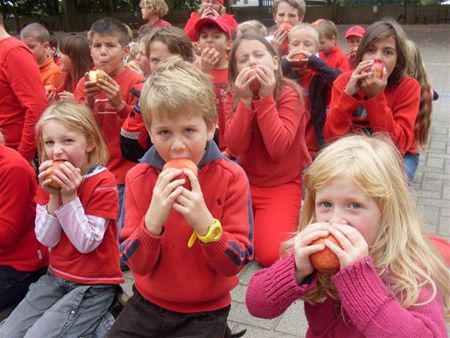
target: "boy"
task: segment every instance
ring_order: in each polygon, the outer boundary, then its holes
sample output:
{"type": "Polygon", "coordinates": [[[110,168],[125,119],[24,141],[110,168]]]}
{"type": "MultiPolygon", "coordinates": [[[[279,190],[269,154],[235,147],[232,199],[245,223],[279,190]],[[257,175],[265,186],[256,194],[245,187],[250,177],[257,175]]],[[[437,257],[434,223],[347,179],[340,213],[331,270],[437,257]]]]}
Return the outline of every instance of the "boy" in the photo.
{"type": "Polygon", "coordinates": [[[20,38],[28,47],[32,52],[35,57],[37,63],[40,71],[43,83],[46,88],[57,88],[62,80],[63,74],[59,66],[55,64],[53,57],[48,55],[48,51],[50,50],[50,35],[47,29],[39,23],[31,23],[24,27],[20,33],[20,38]]]}
{"type": "Polygon", "coordinates": [[[198,39],[198,48],[200,53],[200,57],[195,64],[204,72],[211,75],[216,95],[216,107],[218,115],[218,144],[221,150],[225,151],[226,147],[224,140],[225,121],[224,114],[224,105],[226,98],[228,83],[228,60],[227,55],[231,47],[232,42],[232,32],[226,20],[221,17],[205,17],[196,22],[195,29],[198,39]]]}
{"type": "Polygon", "coordinates": [[[230,308],[230,290],[238,284],[237,274],[253,257],[252,236],[253,232],[251,210],[249,206],[249,188],[245,173],[239,166],[223,157],[213,140],[216,117],[213,86],[208,76],[179,57],[166,58],[145,83],[140,99],[145,124],[154,145],[127,175],[126,182],[127,187],[125,225],[121,235],[124,240],[121,246],[121,252],[133,273],[135,280],[134,293],[117,319],[108,337],[154,336],[173,337],[229,337],[230,333],[226,321],[230,308]],[[162,169],[164,164],[175,158],[188,158],[200,167],[198,179],[190,169],[162,169]],[[182,187],[186,180],[190,180],[192,191],[182,187]],[[184,174],[186,178],[178,179],[179,174],[184,174]]]}
{"type": "Polygon", "coordinates": [[[326,104],[327,97],[330,92],[332,84],[336,77],[341,73],[339,69],[329,67],[325,62],[316,56],[319,45],[319,35],[312,25],[306,24],[301,24],[294,27],[289,34],[289,53],[287,58],[282,58],[281,64],[283,72],[287,77],[297,80],[302,90],[305,104],[306,121],[305,138],[310,155],[313,157],[325,144],[323,136],[323,127],[325,122],[327,109],[326,104]],[[298,53],[302,53],[300,57],[301,61],[295,60],[298,53]]]}
{"type": "Polygon", "coordinates": [[[0,128],[4,135],[5,145],[17,150],[25,159],[31,163],[35,157],[36,153],[35,126],[43,111],[47,107],[48,101],[44,89],[38,67],[31,52],[24,43],[9,35],[6,31],[3,25],[3,19],[0,14],[0,118],[0,128]]]}
{"type": "Polygon", "coordinates": [[[351,70],[350,62],[347,55],[341,50],[337,44],[337,35],[338,33],[336,25],[330,20],[321,20],[315,28],[319,34],[319,56],[322,60],[326,61],[329,66],[335,68],[340,69],[343,73],[351,70]]]}
{"type": "Polygon", "coordinates": [[[345,38],[347,42],[349,45],[349,51],[348,56],[351,67],[353,70],[356,66],[356,53],[361,39],[365,32],[364,28],[358,25],[353,25],[355,26],[352,26],[347,30],[345,34],[345,38]]]}
{"type": "MultiPolygon", "coordinates": [[[[108,168],[115,176],[118,184],[119,194],[119,215],[122,215],[122,211],[125,177],[126,172],[133,167],[135,163],[128,161],[122,157],[120,149],[120,132],[122,124],[125,119],[132,110],[137,97],[130,91],[135,85],[144,80],[142,75],[126,67],[123,60],[128,51],[129,38],[127,30],[123,24],[116,19],[107,17],[96,21],[91,27],[89,34],[91,46],[91,54],[95,67],[102,70],[107,74],[106,78],[93,82],[83,78],[78,83],[74,94],[76,99],[87,104],[93,112],[108,146],[109,156],[108,168]]],[[[122,216],[118,222],[120,226],[122,216]]]]}

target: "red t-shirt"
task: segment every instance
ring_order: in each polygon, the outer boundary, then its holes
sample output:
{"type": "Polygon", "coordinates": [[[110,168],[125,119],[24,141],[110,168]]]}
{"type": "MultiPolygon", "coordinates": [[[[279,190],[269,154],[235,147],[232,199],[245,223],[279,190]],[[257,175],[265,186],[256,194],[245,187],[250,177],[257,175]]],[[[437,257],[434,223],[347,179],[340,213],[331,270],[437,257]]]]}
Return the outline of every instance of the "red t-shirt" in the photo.
{"type": "MultiPolygon", "coordinates": [[[[113,78],[120,86],[121,95],[127,104],[121,112],[116,112],[109,102],[105,94],[101,93],[97,94],[95,98],[94,113],[105,140],[108,146],[109,154],[109,160],[107,167],[115,176],[118,184],[124,184],[127,171],[133,167],[136,163],[128,161],[122,157],[120,146],[120,133],[123,122],[132,110],[133,106],[137,99],[130,91],[135,85],[143,81],[144,77],[140,74],[127,68],[123,72],[113,78]]],[[[75,90],[75,97],[79,102],[84,102],[84,87],[85,79],[81,78],[75,90]]]]}
{"type": "Polygon", "coordinates": [[[37,241],[34,231],[34,225],[36,210],[34,199],[36,188],[36,181],[35,172],[27,161],[16,151],[6,146],[0,145],[0,250],[0,266],[9,266],[20,271],[34,271],[44,267],[48,264],[48,252],[47,248],[37,241]]]}
{"type": "Polygon", "coordinates": [[[0,127],[5,139],[5,145],[16,149],[23,157],[29,161],[33,159],[36,153],[35,126],[45,108],[47,107],[48,102],[47,98],[37,64],[33,55],[24,43],[12,37],[8,37],[0,40],[0,127]]]}
{"type": "MultiPolygon", "coordinates": [[[[80,253],[72,244],[66,234],[62,230],[60,239],[57,245],[52,248],[50,254],[50,263],[49,268],[56,276],[76,283],[89,284],[121,284],[124,280],[120,269],[119,258],[119,251],[117,239],[117,226],[116,222],[118,211],[118,195],[115,177],[105,168],[86,175],[78,189],[77,194],[84,209],[86,215],[98,216],[110,220],[101,243],[96,249],[88,253],[80,253]]],[[[36,202],[41,205],[48,205],[49,195],[40,187],[38,187],[36,198],[36,202]]]]}
{"type": "Polygon", "coordinates": [[[325,53],[321,51],[319,54],[320,59],[324,60],[330,67],[339,69],[343,72],[346,72],[351,70],[351,65],[347,54],[345,53],[336,45],[336,46],[331,48],[328,52],[325,53]]]}

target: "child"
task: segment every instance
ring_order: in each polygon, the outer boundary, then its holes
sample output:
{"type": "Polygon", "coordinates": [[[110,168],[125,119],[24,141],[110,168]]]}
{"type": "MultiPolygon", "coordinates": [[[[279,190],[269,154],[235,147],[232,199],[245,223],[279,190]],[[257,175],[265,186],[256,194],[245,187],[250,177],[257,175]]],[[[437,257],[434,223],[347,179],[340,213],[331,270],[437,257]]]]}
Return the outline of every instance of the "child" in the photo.
{"type": "MultiPolygon", "coordinates": [[[[91,27],[89,34],[91,45],[91,54],[95,67],[103,70],[108,75],[105,80],[101,79],[95,83],[84,78],[79,81],[75,93],[76,99],[80,102],[84,102],[92,109],[107,144],[110,158],[106,167],[115,175],[118,184],[119,194],[119,211],[122,216],[123,199],[125,178],[126,172],[133,167],[135,163],[126,160],[122,155],[120,149],[120,131],[123,122],[132,110],[137,98],[131,90],[134,86],[144,80],[143,76],[132,70],[126,68],[123,62],[129,41],[128,33],[124,25],[116,19],[107,17],[96,21],[91,27]]],[[[121,217],[117,223],[121,224],[121,217]]]]}
{"type": "Polygon", "coordinates": [[[234,36],[236,32],[238,24],[233,15],[226,13],[226,8],[224,5],[224,0],[202,0],[199,10],[195,12],[192,12],[184,28],[184,30],[190,39],[194,42],[198,40],[198,35],[197,30],[195,26],[198,21],[202,18],[211,17],[222,17],[226,21],[231,33],[234,36]]]}
{"type": "Polygon", "coordinates": [[[237,28],[237,38],[240,34],[252,32],[262,35],[264,37],[268,36],[267,35],[267,29],[260,21],[256,20],[251,20],[240,23],[237,28]]]}
{"type": "Polygon", "coordinates": [[[299,23],[302,23],[306,12],[306,5],[304,0],[275,0],[273,3],[272,12],[276,26],[276,30],[267,38],[281,57],[288,53],[288,34],[290,29],[285,29],[288,27],[292,27],[299,23]]]}
{"type": "Polygon", "coordinates": [[[162,62],[146,82],[140,100],[145,123],[154,145],[146,154],[140,163],[127,174],[126,183],[127,188],[125,226],[121,235],[124,241],[121,246],[122,254],[133,273],[135,280],[134,294],[117,319],[108,337],[154,336],[175,337],[230,337],[226,322],[230,307],[230,290],[238,284],[237,274],[252,258],[252,222],[249,200],[248,183],[243,169],[224,158],[212,140],[217,116],[214,107],[215,96],[210,79],[199,70],[179,57],[170,57],[162,62]],[[162,169],[165,163],[175,158],[190,158],[199,168],[198,179],[190,169],[162,169]],[[192,191],[182,187],[186,181],[191,181],[192,191]],[[183,172],[185,179],[176,179],[183,172]]]}
{"type": "Polygon", "coordinates": [[[150,75],[150,64],[149,59],[146,55],[145,48],[145,40],[147,36],[146,34],[145,36],[141,37],[138,43],[138,51],[136,55],[135,60],[139,66],[139,67],[145,79],[146,78],[150,75]]]}
{"type": "Polygon", "coordinates": [[[56,90],[57,96],[59,101],[68,102],[75,102],[74,96],[73,94],[80,79],[83,78],[84,74],[92,68],[93,64],[92,58],[90,54],[89,41],[85,37],[71,34],[73,35],[67,35],[61,38],[60,43],[61,64],[60,65],[61,69],[64,73],[64,77],[60,84],[56,90]]]}
{"type": "Polygon", "coordinates": [[[319,57],[325,61],[326,61],[329,66],[333,68],[337,68],[343,72],[351,71],[351,67],[348,56],[343,52],[337,44],[337,35],[338,33],[336,25],[330,20],[322,20],[315,27],[319,34],[319,57]]]}
{"type": "Polygon", "coordinates": [[[417,213],[407,184],[402,172],[400,155],[390,140],[364,136],[351,136],[343,138],[328,146],[316,157],[304,178],[306,193],[298,233],[287,245],[287,255],[269,268],[257,272],[250,280],[246,297],[247,308],[254,317],[273,318],[283,313],[295,300],[303,299],[309,327],[306,336],[314,337],[447,337],[445,318],[449,314],[450,278],[449,271],[430,243],[417,213]],[[310,260],[311,254],[321,251],[326,247],[336,254],[341,267],[335,275],[315,271],[310,260]],[[312,241],[331,234],[338,240],[342,248],[327,240],[322,244],[309,245],[312,241]]]}
{"type": "Polygon", "coordinates": [[[29,163],[16,151],[4,145],[3,136],[0,132],[0,198],[2,202],[0,206],[0,306],[0,312],[12,305],[15,305],[23,299],[27,292],[29,285],[37,280],[47,271],[48,259],[47,248],[37,241],[34,231],[34,223],[36,208],[34,200],[36,188],[36,175],[29,163]]]}
{"type": "Polygon", "coordinates": [[[347,30],[345,34],[345,38],[349,46],[348,58],[351,66],[351,69],[353,69],[357,66],[356,59],[356,53],[361,39],[365,32],[364,28],[358,25],[353,25],[347,30]]]}
{"type": "MultiPolygon", "coordinates": [[[[161,61],[173,55],[179,55],[186,61],[193,62],[194,56],[191,42],[182,29],[173,26],[171,27],[156,27],[148,34],[142,38],[140,44],[144,44],[143,49],[149,63],[149,73],[155,70],[161,61]]],[[[139,160],[152,145],[143,121],[139,102],[136,102],[135,107],[124,122],[121,129],[120,144],[123,157],[130,161],[138,162],[139,160]]],[[[135,86],[137,98],[139,96],[143,83],[135,86]]]]}
{"type": "Polygon", "coordinates": [[[67,103],[60,103],[51,106],[45,111],[37,125],[38,131],[37,140],[41,163],[38,177],[40,185],[36,194],[37,209],[35,232],[39,241],[51,249],[49,271],[34,284],[24,299],[15,309],[0,330],[0,337],[77,337],[88,336],[96,332],[99,322],[107,319],[107,312],[115,297],[118,285],[124,281],[119,265],[119,256],[116,221],[118,209],[118,195],[114,176],[104,166],[108,156],[107,149],[96,123],[89,109],[82,105],[67,103]],[[49,179],[53,164],[56,159],[64,161],[49,179]],[[62,188],[56,189],[49,185],[55,182],[62,188]]]}
{"type": "Polygon", "coordinates": [[[17,150],[28,162],[33,163],[36,153],[35,125],[48,103],[43,86],[41,77],[36,63],[31,52],[24,43],[9,35],[5,29],[3,22],[3,18],[0,14],[0,59],[1,69],[0,94],[0,128],[4,136],[5,145],[17,150]]]}
{"type": "Polygon", "coordinates": [[[361,41],[357,54],[358,66],[351,72],[343,74],[337,78],[333,84],[330,108],[324,128],[325,139],[329,142],[358,130],[363,130],[368,133],[375,132],[384,132],[388,134],[404,157],[405,172],[411,182],[418,165],[418,148],[414,130],[414,125],[419,108],[420,96],[420,86],[417,81],[405,73],[407,61],[406,36],[400,25],[391,19],[381,19],[368,27],[361,41]],[[378,78],[373,68],[375,61],[383,64],[382,78],[378,78]]]}
{"type": "Polygon", "coordinates": [[[312,157],[316,154],[318,150],[324,146],[323,129],[327,112],[326,101],[331,89],[332,83],[341,72],[338,69],[329,67],[326,62],[317,57],[319,42],[319,37],[317,32],[310,24],[298,24],[289,32],[289,53],[286,58],[282,58],[282,69],[284,74],[288,73],[288,78],[297,79],[303,93],[303,98],[305,102],[306,122],[305,139],[309,152],[312,157]],[[300,52],[300,62],[292,58],[298,57],[300,52]]]}
{"type": "Polygon", "coordinates": [[[283,79],[277,54],[270,44],[258,34],[247,33],[240,36],[234,44],[230,56],[229,78],[231,91],[227,99],[225,110],[226,114],[225,142],[231,153],[237,157],[237,161],[245,170],[249,179],[252,199],[252,206],[255,222],[255,248],[256,260],[264,266],[270,266],[279,256],[279,246],[288,234],[295,231],[299,214],[302,191],[301,175],[304,167],[309,164],[310,158],[305,142],[305,118],[303,101],[298,86],[286,79],[283,79]],[[257,93],[252,92],[250,85],[255,79],[261,87],[257,93]]]}
{"type": "Polygon", "coordinates": [[[41,75],[44,86],[50,86],[46,88],[57,88],[63,76],[61,69],[55,63],[52,57],[48,56],[47,50],[49,49],[50,45],[49,43],[50,35],[47,29],[39,23],[31,23],[23,28],[20,33],[20,39],[29,47],[36,59],[41,75]]]}
{"type": "Polygon", "coordinates": [[[149,21],[140,27],[138,34],[140,37],[146,31],[153,27],[170,27],[171,25],[170,23],[160,18],[165,16],[168,12],[168,6],[164,0],[141,0],[139,4],[141,9],[142,19],[149,21]]]}
{"type": "Polygon", "coordinates": [[[226,98],[228,83],[228,55],[232,42],[232,34],[230,28],[225,20],[220,17],[206,17],[201,19],[196,23],[195,28],[198,35],[198,46],[200,54],[197,64],[202,71],[211,75],[216,95],[216,107],[218,115],[218,144],[221,151],[226,151],[226,145],[224,141],[225,119],[224,105],[226,98]]]}

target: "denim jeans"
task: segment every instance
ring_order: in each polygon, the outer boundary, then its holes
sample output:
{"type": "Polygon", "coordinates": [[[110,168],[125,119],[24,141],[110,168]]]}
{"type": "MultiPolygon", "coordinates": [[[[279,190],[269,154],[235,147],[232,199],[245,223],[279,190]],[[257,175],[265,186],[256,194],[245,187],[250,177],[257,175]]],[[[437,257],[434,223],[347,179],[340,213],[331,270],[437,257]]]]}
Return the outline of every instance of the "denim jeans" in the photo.
{"type": "Polygon", "coordinates": [[[403,156],[403,163],[404,169],[408,179],[408,183],[412,183],[419,163],[419,154],[415,154],[407,153],[403,156]]]}
{"type": "Polygon", "coordinates": [[[71,282],[59,278],[49,272],[32,285],[23,301],[13,311],[0,329],[0,338],[27,337],[93,337],[113,301],[116,293],[116,285],[84,285],[71,282]]]}
{"type": "Polygon", "coordinates": [[[11,267],[7,266],[0,266],[0,311],[5,309],[12,305],[19,303],[25,296],[28,291],[30,284],[37,281],[42,275],[46,273],[47,269],[46,267],[38,270],[29,272],[19,271],[11,267]]]}

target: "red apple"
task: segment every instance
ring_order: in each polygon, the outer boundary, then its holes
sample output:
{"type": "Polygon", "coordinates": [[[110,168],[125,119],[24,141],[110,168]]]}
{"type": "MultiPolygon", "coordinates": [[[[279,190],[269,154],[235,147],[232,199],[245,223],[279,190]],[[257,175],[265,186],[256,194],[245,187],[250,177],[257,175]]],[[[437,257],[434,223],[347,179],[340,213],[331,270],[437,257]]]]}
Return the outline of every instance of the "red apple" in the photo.
{"type": "Polygon", "coordinates": [[[55,169],[60,168],[58,167],[66,161],[63,160],[57,160],[53,161],[50,174],[44,179],[51,179],[51,182],[47,185],[50,187],[54,189],[61,189],[61,187],[53,178],[55,169]]]}
{"type": "Polygon", "coordinates": [[[374,74],[377,78],[382,79],[383,77],[383,72],[384,66],[382,62],[377,60],[375,60],[372,66],[373,72],[374,74]]]}
{"type": "Polygon", "coordinates": [[[293,27],[291,23],[287,22],[282,22],[281,24],[280,22],[279,28],[287,32],[289,32],[292,28],[293,27]]]}
{"type": "Polygon", "coordinates": [[[301,68],[305,67],[308,61],[308,57],[302,53],[300,52],[291,56],[291,63],[293,67],[296,67],[301,68]]]}
{"type": "MultiPolygon", "coordinates": [[[[338,271],[340,267],[339,259],[338,258],[333,251],[332,251],[327,247],[324,249],[315,253],[310,256],[311,262],[314,268],[320,272],[325,273],[334,273],[338,271]]],[[[310,243],[310,245],[315,244],[319,244],[323,243],[325,239],[329,240],[340,247],[339,243],[333,235],[330,234],[326,237],[317,239],[310,243]]]]}
{"type": "MultiPolygon", "coordinates": [[[[249,88],[253,93],[254,98],[259,96],[259,91],[261,87],[261,85],[259,81],[256,78],[250,83],[249,88]]],[[[251,67],[255,70],[253,71],[255,74],[256,70],[256,67],[258,66],[253,66],[251,67]]]]}
{"type": "MultiPolygon", "coordinates": [[[[163,165],[163,170],[169,168],[182,169],[186,168],[190,170],[198,177],[198,168],[196,164],[194,162],[187,158],[176,158],[166,162],[164,166],[163,165]]],[[[192,188],[190,180],[184,172],[183,172],[174,179],[185,179],[185,182],[183,186],[184,187],[189,190],[192,190],[192,188]]]]}

